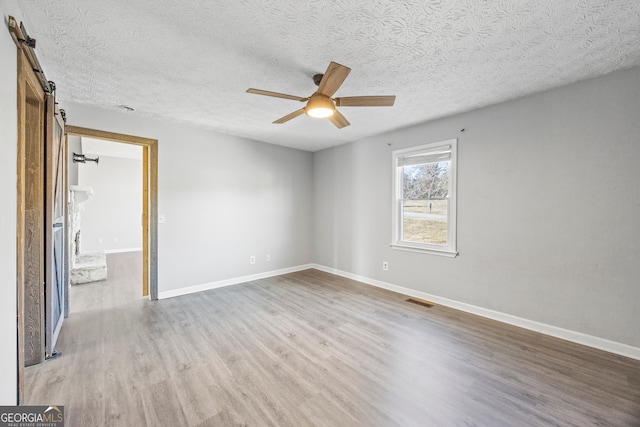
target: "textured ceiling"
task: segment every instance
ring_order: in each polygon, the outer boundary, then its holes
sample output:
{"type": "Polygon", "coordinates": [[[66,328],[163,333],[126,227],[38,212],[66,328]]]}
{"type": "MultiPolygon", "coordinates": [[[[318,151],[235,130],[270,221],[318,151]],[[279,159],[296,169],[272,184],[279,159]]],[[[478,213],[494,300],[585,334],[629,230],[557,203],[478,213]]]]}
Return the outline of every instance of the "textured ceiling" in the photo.
{"type": "Polygon", "coordinates": [[[60,102],[71,101],[114,109],[123,104],[135,107],[135,114],[188,122],[230,134],[311,151],[514,98],[618,70],[640,65],[640,0],[275,0],[114,0],[104,1],[56,0],[20,0],[29,34],[37,39],[37,52],[48,79],[56,81],[60,102]],[[331,59],[353,69],[335,96],[397,95],[395,107],[340,108],[352,125],[338,131],[329,121],[300,117],[279,126],[270,122],[303,106],[299,102],[244,93],[250,87],[308,97],[316,88],[310,76],[325,70],[331,59]]]}

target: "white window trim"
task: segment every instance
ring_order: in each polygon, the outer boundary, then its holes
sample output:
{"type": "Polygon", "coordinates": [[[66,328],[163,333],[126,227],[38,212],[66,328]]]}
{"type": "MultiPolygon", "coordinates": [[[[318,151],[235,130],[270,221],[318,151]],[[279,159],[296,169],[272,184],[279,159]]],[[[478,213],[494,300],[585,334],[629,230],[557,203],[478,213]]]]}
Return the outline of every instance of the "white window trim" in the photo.
{"type": "Polygon", "coordinates": [[[392,198],[392,242],[390,246],[394,249],[414,252],[425,253],[455,258],[458,254],[457,249],[457,212],[456,208],[457,202],[457,138],[433,143],[392,151],[392,181],[393,185],[392,198]],[[439,245],[410,242],[401,240],[402,232],[401,208],[402,202],[402,180],[400,176],[400,170],[397,166],[397,159],[408,155],[413,152],[420,152],[426,150],[436,150],[443,146],[451,146],[451,161],[449,171],[450,195],[447,223],[447,245],[439,245]]]}

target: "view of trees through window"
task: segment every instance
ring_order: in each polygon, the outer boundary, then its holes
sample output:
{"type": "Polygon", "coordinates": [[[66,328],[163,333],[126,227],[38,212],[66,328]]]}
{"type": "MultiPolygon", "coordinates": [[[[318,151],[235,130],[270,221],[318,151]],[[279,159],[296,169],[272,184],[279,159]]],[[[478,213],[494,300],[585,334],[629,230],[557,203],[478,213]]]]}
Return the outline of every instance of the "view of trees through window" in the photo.
{"type": "Polygon", "coordinates": [[[402,240],[421,243],[447,245],[447,225],[449,182],[449,161],[443,162],[403,166],[402,173],[403,207],[402,211],[403,227],[402,240]]]}

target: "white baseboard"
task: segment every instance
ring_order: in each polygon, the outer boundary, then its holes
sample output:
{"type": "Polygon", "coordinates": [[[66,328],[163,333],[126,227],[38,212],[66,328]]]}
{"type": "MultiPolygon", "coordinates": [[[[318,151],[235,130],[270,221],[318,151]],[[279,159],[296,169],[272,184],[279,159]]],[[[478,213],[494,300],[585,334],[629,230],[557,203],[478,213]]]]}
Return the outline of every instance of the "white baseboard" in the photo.
{"type": "Polygon", "coordinates": [[[163,299],[214,289],[243,283],[290,273],[314,268],[313,264],[302,265],[250,275],[227,279],[219,281],[181,288],[173,290],[158,292],[158,299],[163,299]]]}
{"type": "Polygon", "coordinates": [[[640,348],[635,347],[625,344],[546,324],[491,310],[465,303],[388,283],[321,265],[314,264],[313,268],[329,273],[351,279],[370,285],[389,290],[409,296],[428,300],[438,304],[527,329],[562,339],[620,355],[635,359],[640,361],[640,348]]]}
{"type": "Polygon", "coordinates": [[[125,248],[121,249],[116,249],[104,250],[103,252],[106,254],[118,253],[133,252],[137,252],[142,251],[142,248],[125,248]]]}

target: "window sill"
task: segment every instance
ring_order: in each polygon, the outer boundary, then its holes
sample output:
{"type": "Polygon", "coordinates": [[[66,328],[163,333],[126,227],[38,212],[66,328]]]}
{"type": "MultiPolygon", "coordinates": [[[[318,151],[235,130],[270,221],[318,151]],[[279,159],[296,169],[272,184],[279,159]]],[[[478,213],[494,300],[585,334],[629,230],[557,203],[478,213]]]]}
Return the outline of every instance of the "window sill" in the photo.
{"type": "Polygon", "coordinates": [[[391,248],[393,249],[412,252],[421,253],[425,253],[452,258],[457,257],[458,253],[446,250],[442,250],[429,248],[425,248],[405,245],[397,244],[390,244],[391,248]]]}

